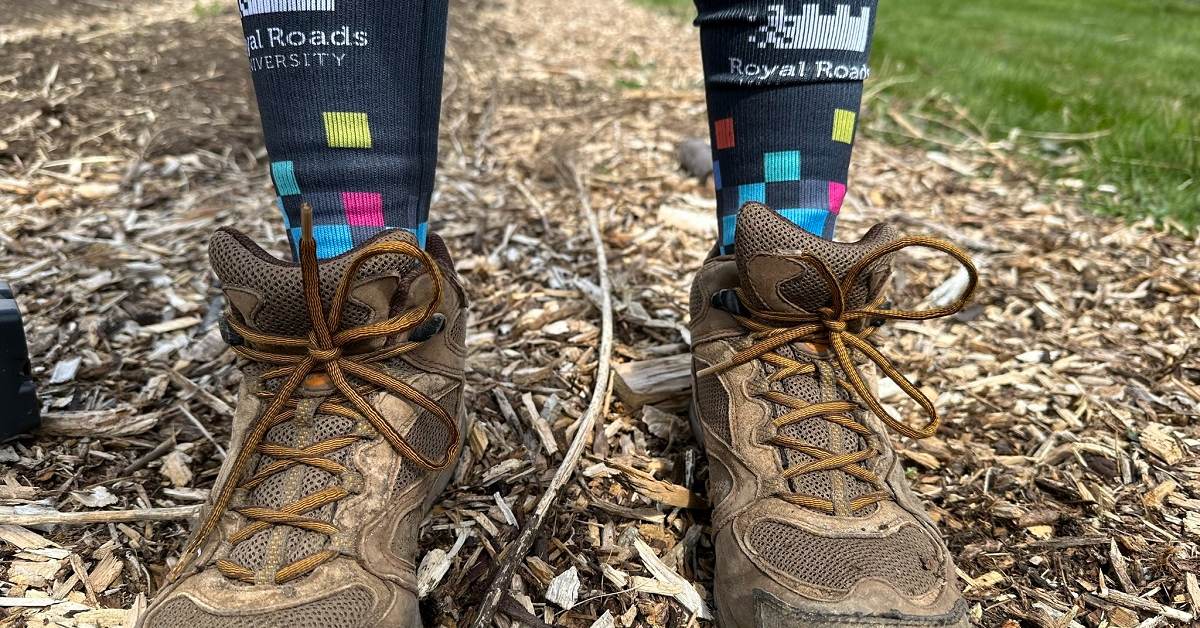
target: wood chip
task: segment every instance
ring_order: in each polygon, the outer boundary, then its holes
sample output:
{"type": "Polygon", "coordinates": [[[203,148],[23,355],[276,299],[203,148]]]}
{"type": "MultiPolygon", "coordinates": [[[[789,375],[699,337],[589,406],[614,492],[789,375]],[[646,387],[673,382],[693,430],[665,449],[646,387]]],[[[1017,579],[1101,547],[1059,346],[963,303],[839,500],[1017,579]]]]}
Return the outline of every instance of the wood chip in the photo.
{"type": "Polygon", "coordinates": [[[647,404],[654,404],[662,408],[677,409],[686,406],[691,387],[691,354],[678,355],[620,364],[615,367],[616,379],[616,391],[620,399],[630,408],[636,410],[647,404]]]}
{"type": "Polygon", "coordinates": [[[191,458],[181,451],[173,450],[163,458],[161,469],[162,474],[177,488],[190,486],[193,476],[189,465],[191,458]]]}
{"type": "Polygon", "coordinates": [[[679,508],[703,508],[708,504],[703,498],[682,486],[654,478],[649,474],[624,464],[613,462],[612,467],[622,472],[640,493],[654,501],[679,508]]]}
{"type": "MultiPolygon", "coordinates": [[[[422,609],[430,625],[470,626],[488,598],[500,623],[586,625],[608,616],[620,628],[702,625],[680,597],[711,603],[716,558],[702,534],[711,517],[696,495],[712,472],[690,432],[690,286],[713,243],[715,190],[704,172],[708,134],[697,37],[689,21],[630,0],[596,3],[527,0],[451,12],[435,222],[470,293],[467,443],[451,481],[421,526],[422,609]],[[544,586],[575,567],[581,592],[569,613],[543,598],[544,586]],[[680,580],[653,574],[628,539],[636,531],[680,580]],[[611,386],[599,364],[610,357],[620,372],[611,386]],[[601,351],[607,296],[612,350],[601,351]],[[678,147],[690,138],[688,168],[681,167],[678,147]],[[567,459],[577,436],[587,459],[567,459]]],[[[193,518],[219,475],[241,377],[217,323],[226,305],[206,257],[206,243],[217,226],[234,225],[275,253],[288,255],[273,197],[250,79],[237,12],[196,11],[196,2],[16,2],[19,27],[0,36],[8,63],[0,73],[0,273],[18,292],[46,426],[0,446],[0,553],[4,622],[35,626],[110,623],[123,611],[129,626],[182,548],[193,518]],[[6,573],[17,562],[61,567],[38,586],[14,584],[6,573]],[[116,502],[90,509],[71,495],[100,496],[116,502]]],[[[1091,212],[1090,195],[1133,198],[1117,181],[1098,193],[1072,170],[1086,138],[1000,128],[962,108],[958,93],[913,100],[885,89],[887,77],[873,88],[880,112],[864,112],[855,145],[854,183],[838,221],[838,238],[852,241],[876,222],[894,223],[907,235],[944,237],[972,252],[981,271],[980,293],[954,318],[885,324],[869,339],[923,390],[933,391],[943,428],[935,438],[902,442],[898,458],[967,575],[972,621],[980,626],[1185,626],[1178,613],[1197,613],[1196,557],[1200,555],[1200,351],[1200,263],[1196,238],[1171,224],[1091,212]],[[1032,162],[1048,151],[1076,181],[1059,181],[1032,162]]],[[[917,250],[894,255],[887,297],[899,308],[946,302],[964,277],[947,259],[917,250]]],[[[899,388],[885,380],[879,389],[887,407],[914,426],[922,419],[899,388]]]]}
{"type": "Polygon", "coordinates": [[[632,542],[634,547],[644,566],[654,577],[659,582],[675,591],[672,596],[699,619],[711,620],[712,616],[703,599],[690,582],[683,578],[674,570],[661,561],[651,548],[639,537],[635,537],[632,542]]]}
{"type": "Polygon", "coordinates": [[[1139,435],[1139,442],[1147,451],[1160,458],[1169,465],[1174,465],[1182,461],[1187,455],[1185,448],[1174,434],[1172,429],[1164,425],[1152,422],[1145,425],[1139,435]]]}
{"type": "Polygon", "coordinates": [[[547,600],[566,610],[573,608],[577,603],[580,587],[578,571],[576,566],[572,566],[551,580],[545,594],[547,600]]]}

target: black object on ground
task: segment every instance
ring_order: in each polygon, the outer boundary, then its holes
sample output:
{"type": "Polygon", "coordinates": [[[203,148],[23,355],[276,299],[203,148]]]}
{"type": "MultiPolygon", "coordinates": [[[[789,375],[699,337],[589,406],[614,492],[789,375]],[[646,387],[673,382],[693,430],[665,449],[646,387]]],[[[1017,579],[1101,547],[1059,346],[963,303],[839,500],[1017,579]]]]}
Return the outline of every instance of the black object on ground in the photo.
{"type": "Polygon", "coordinates": [[[21,316],[11,289],[7,283],[0,282],[0,440],[35,429],[40,423],[39,407],[34,383],[31,376],[31,369],[21,316]]]}

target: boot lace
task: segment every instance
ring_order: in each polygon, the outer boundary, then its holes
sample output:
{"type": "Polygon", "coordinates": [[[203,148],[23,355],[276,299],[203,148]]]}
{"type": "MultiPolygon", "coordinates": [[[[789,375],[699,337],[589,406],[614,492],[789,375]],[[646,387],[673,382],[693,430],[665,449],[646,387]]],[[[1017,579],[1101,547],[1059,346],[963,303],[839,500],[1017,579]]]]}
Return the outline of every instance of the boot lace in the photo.
{"type": "MultiPolygon", "coordinates": [[[[419,247],[400,241],[379,242],[366,246],[353,259],[335,290],[329,311],[325,312],[319,289],[319,271],[310,207],[303,207],[300,262],[305,301],[312,327],[306,338],[260,333],[228,316],[226,323],[249,344],[232,347],[240,357],[270,367],[260,375],[261,381],[282,380],[276,390],[257,393],[267,407],[251,425],[231,465],[231,473],[216,494],[212,506],[191,539],[171,575],[176,579],[198,554],[204,542],[218,526],[226,511],[232,509],[250,522],[230,534],[229,543],[234,546],[275,525],[289,526],[334,537],[340,530],[332,524],[305,514],[351,495],[345,486],[330,486],[277,509],[252,505],[230,508],[235,492],[251,490],[273,476],[301,464],[317,468],[342,478],[345,485],[354,472],[328,456],[371,436],[360,432],[334,437],[299,449],[264,441],[271,428],[294,419],[301,401],[294,396],[308,377],[314,376],[330,381],[335,392],[321,401],[313,413],[365,421],[399,453],[427,471],[446,469],[458,455],[459,443],[457,422],[436,401],[376,365],[414,350],[422,341],[412,340],[389,344],[374,350],[359,350],[373,340],[386,339],[420,327],[433,318],[441,302],[441,274],[437,262],[419,247]],[[418,261],[432,278],[433,296],[425,306],[413,308],[383,321],[337,331],[358,270],[369,259],[388,254],[406,255],[418,261]],[[420,406],[444,425],[449,435],[449,447],[439,459],[429,459],[411,445],[365,398],[377,391],[386,391],[420,406]],[[273,459],[250,477],[245,475],[255,454],[273,459]],[[347,377],[352,376],[366,384],[355,386],[347,377]]],[[[272,581],[278,585],[304,575],[340,553],[327,548],[276,570],[272,581]]],[[[255,583],[255,571],[228,559],[218,559],[215,567],[228,578],[255,583]]]]}
{"type": "MultiPolygon", "coordinates": [[[[808,342],[826,350],[847,377],[837,383],[856,397],[860,403],[843,400],[812,403],[777,390],[765,391],[758,396],[789,409],[773,421],[774,434],[766,443],[808,455],[812,462],[790,466],[782,472],[786,481],[808,473],[839,470],[872,486],[874,490],[846,502],[851,513],[891,498],[881,478],[862,464],[881,453],[871,445],[859,451],[836,453],[778,433],[785,427],[818,417],[861,436],[870,443],[876,434],[853,416],[864,406],[894,431],[916,440],[934,435],[941,422],[934,404],[867,340],[884,320],[926,320],[953,315],[964,308],[977,286],[978,272],[967,254],[949,242],[927,237],[898,238],[861,258],[840,282],[825,261],[808,253],[798,259],[814,268],[828,286],[832,304],[811,313],[779,313],[750,307],[740,288],[735,290],[741,308],[750,314],[730,313],[750,334],[751,344],[724,361],[699,371],[697,376],[716,375],[757,359],[776,368],[768,380],[774,383],[792,376],[816,373],[817,366],[775,352],[794,343],[808,342]],[[968,284],[953,304],[924,310],[881,309],[882,296],[860,308],[848,308],[849,295],[861,273],[883,257],[909,247],[923,247],[951,255],[968,273],[968,284]],[[890,416],[865,383],[851,351],[861,353],[921,407],[928,419],[921,427],[913,427],[890,416]]],[[[837,509],[832,500],[796,492],[782,492],[778,496],[789,503],[835,515],[837,509]]]]}

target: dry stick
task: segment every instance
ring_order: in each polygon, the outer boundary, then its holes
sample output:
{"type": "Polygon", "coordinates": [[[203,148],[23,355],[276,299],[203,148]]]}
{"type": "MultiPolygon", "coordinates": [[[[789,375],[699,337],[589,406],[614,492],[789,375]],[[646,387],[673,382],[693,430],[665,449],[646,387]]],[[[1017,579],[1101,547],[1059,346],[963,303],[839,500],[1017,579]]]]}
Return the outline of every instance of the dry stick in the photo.
{"type": "Polygon", "coordinates": [[[1147,599],[1113,590],[1106,592],[1098,592],[1093,595],[1104,600],[1125,607],[1155,613],[1161,616],[1187,623],[1193,621],[1194,614],[1181,610],[1147,599]]]}
{"type": "Polygon", "coordinates": [[[181,403],[177,407],[181,412],[202,434],[215,448],[222,461],[226,460],[227,454],[225,449],[220,445],[209,431],[187,408],[185,404],[181,403]]]}
{"type": "Polygon", "coordinates": [[[119,475],[127,475],[146,466],[152,462],[165,455],[176,447],[176,436],[173,432],[168,438],[148,452],[135,460],[119,471],[119,475]]]}
{"type": "Polygon", "coordinates": [[[508,592],[513,572],[528,552],[563,488],[575,472],[587,439],[598,416],[605,411],[607,397],[606,393],[610,385],[610,365],[613,330],[611,292],[607,269],[607,258],[597,218],[590,204],[589,193],[575,170],[574,177],[582,210],[586,215],[595,250],[601,300],[601,312],[602,324],[598,366],[594,386],[588,407],[571,443],[552,479],[517,538],[505,551],[485,596],[470,626],[474,628],[488,628],[503,595],[508,592]]]}
{"type": "Polygon", "coordinates": [[[110,511],[52,512],[25,514],[8,514],[0,513],[0,525],[17,525],[26,526],[59,524],[78,525],[101,523],[121,523],[151,521],[166,521],[187,519],[198,514],[201,508],[200,504],[188,506],[110,511]]]}

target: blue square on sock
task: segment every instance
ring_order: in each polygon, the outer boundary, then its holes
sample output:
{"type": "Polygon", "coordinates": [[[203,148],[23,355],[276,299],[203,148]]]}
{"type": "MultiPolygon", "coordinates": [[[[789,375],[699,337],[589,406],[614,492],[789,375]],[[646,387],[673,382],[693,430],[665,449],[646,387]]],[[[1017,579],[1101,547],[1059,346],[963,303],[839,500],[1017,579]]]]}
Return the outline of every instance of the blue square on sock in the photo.
{"type": "Polygon", "coordinates": [[[722,253],[728,253],[727,249],[733,245],[736,230],[737,214],[722,216],[720,222],[722,253]]]}
{"type": "Polygon", "coordinates": [[[428,231],[428,223],[421,223],[415,229],[406,227],[404,230],[415,235],[419,246],[423,249],[425,249],[428,231]]]}
{"type": "Polygon", "coordinates": [[[713,174],[715,189],[719,191],[722,189],[722,181],[721,177],[720,162],[717,160],[713,160],[713,174]]]}
{"type": "Polygon", "coordinates": [[[794,224],[819,237],[823,236],[827,218],[830,213],[828,210],[820,208],[790,208],[777,210],[779,214],[794,224]]]}
{"type": "Polygon", "coordinates": [[[281,162],[272,162],[271,166],[273,179],[279,196],[292,196],[301,194],[299,186],[295,174],[294,161],[283,161],[281,162]]]}
{"type": "Polygon", "coordinates": [[[749,202],[757,202],[766,204],[766,186],[762,183],[756,184],[747,184],[738,186],[738,210],[742,206],[749,202]]]}
{"type": "Polygon", "coordinates": [[[769,183],[788,181],[798,181],[801,177],[801,156],[799,151],[781,151],[764,153],[764,165],[765,181],[769,183]]]}
{"type": "MultiPolygon", "coordinates": [[[[354,245],[350,227],[346,225],[313,225],[313,236],[317,244],[317,255],[320,260],[335,257],[353,249],[354,245]]],[[[301,228],[292,228],[291,233],[298,252],[299,244],[302,236],[301,228]]]]}

